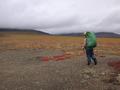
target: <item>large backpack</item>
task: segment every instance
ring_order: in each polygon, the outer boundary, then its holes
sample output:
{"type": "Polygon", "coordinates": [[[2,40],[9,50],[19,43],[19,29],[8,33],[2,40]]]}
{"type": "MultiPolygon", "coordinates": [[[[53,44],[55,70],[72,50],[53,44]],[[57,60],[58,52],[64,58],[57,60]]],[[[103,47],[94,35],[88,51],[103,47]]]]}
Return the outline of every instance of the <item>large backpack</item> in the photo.
{"type": "Polygon", "coordinates": [[[97,46],[96,39],[96,35],[92,32],[88,32],[86,33],[87,43],[87,48],[93,48],[97,46]]]}

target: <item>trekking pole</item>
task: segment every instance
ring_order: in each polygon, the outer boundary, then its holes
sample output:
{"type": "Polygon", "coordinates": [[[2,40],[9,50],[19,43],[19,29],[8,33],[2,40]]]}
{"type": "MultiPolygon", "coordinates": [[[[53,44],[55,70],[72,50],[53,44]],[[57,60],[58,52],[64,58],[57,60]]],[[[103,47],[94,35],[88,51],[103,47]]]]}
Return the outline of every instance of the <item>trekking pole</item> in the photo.
{"type": "Polygon", "coordinates": [[[85,55],[86,51],[85,53],[85,47],[82,47],[83,52],[85,55]]]}

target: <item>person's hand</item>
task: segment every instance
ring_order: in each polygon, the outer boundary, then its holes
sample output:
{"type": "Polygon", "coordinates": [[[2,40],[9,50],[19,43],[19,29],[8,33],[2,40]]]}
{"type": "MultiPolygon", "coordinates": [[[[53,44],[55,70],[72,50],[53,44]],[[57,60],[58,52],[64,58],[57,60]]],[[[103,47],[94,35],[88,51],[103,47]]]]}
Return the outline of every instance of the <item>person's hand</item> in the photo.
{"type": "Polygon", "coordinates": [[[84,46],[81,47],[84,51],[85,47],[84,46]]]}

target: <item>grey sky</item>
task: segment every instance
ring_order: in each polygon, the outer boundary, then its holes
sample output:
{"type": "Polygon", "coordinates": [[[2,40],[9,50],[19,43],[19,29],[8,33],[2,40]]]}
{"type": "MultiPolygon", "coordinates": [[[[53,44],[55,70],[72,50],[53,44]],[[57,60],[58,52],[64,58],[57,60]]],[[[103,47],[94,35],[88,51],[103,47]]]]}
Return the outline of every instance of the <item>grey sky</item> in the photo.
{"type": "Polygon", "coordinates": [[[115,32],[120,33],[120,0],[0,0],[0,27],[9,28],[18,28],[35,29],[40,30],[51,33],[73,32],[92,31],[102,31],[115,32]]]}

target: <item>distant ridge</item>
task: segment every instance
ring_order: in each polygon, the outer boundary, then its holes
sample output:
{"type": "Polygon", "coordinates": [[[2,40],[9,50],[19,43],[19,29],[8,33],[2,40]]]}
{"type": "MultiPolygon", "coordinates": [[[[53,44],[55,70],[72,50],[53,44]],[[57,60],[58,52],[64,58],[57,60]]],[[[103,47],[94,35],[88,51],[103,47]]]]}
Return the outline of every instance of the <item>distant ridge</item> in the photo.
{"type": "Polygon", "coordinates": [[[0,28],[0,33],[17,33],[30,34],[34,34],[47,35],[51,35],[48,33],[44,32],[30,29],[12,29],[4,28],[0,28]]]}
{"type": "MultiPolygon", "coordinates": [[[[83,36],[83,33],[69,33],[55,34],[51,34],[41,31],[39,31],[31,29],[14,29],[4,28],[0,28],[0,36],[2,36],[3,35],[7,33],[8,34],[12,33],[17,34],[21,33],[22,34],[33,34],[46,35],[50,35],[63,36],[83,36]],[[1,35],[1,33],[2,33],[2,34],[1,35]],[[4,33],[4,34],[3,34],[3,33],[4,33]]],[[[96,33],[95,33],[97,37],[101,37],[101,38],[103,37],[106,38],[104,37],[109,38],[120,38],[120,34],[118,34],[110,32],[98,32],[96,33]]]]}
{"type": "Polygon", "coordinates": [[[83,36],[83,33],[64,33],[60,34],[56,34],[58,35],[63,36],[83,36]]]}
{"type": "Polygon", "coordinates": [[[95,36],[100,37],[111,37],[112,39],[112,37],[116,38],[120,38],[120,34],[118,34],[110,32],[100,32],[95,34],[97,35],[95,36]]]}
{"type": "MultiPolygon", "coordinates": [[[[116,38],[120,38],[120,34],[118,34],[110,32],[97,32],[99,33],[95,33],[97,37],[102,37],[100,38],[105,37],[103,38],[107,37],[105,38],[109,37],[107,38],[113,38],[111,37],[116,38]]],[[[64,36],[83,36],[83,33],[67,33],[63,34],[59,34],[59,35],[64,36]]]]}

